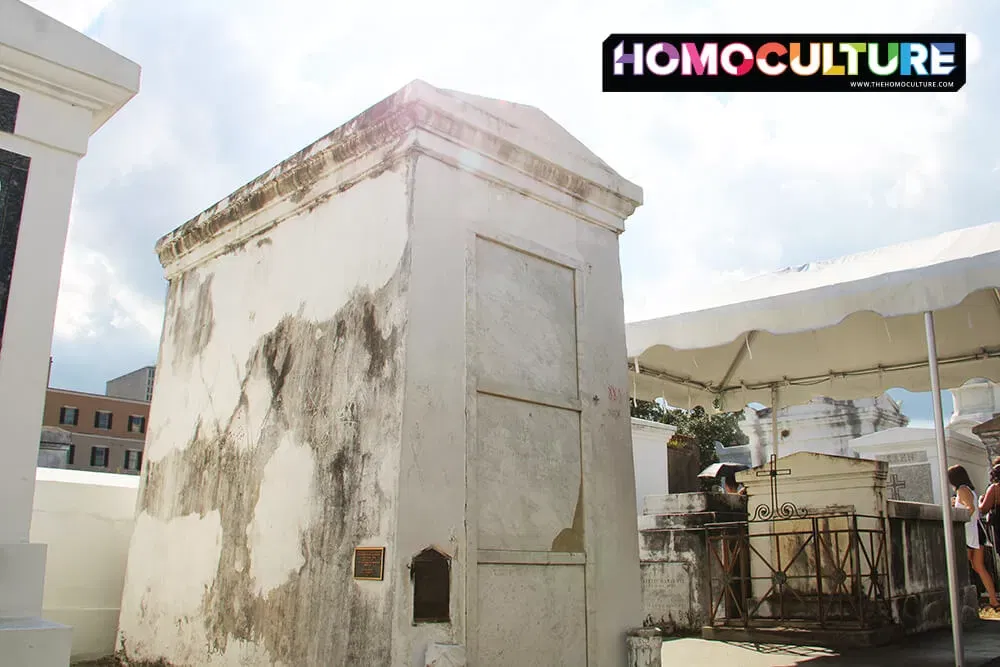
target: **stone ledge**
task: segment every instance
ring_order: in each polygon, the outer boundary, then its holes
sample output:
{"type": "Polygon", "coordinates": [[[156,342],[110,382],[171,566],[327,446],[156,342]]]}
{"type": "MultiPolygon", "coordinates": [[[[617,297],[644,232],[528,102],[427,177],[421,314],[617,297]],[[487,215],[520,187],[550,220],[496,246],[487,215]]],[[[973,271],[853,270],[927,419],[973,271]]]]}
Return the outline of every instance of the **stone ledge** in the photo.
{"type": "Polygon", "coordinates": [[[649,495],[644,500],[644,515],[688,514],[706,512],[740,512],[745,511],[745,498],[736,495],[716,493],[693,492],[659,495],[649,495]]]}
{"type": "Polygon", "coordinates": [[[10,618],[0,620],[0,657],[3,665],[31,667],[66,667],[70,660],[72,640],[72,628],[37,618],[10,618]]]}
{"type": "MultiPolygon", "coordinates": [[[[889,519],[905,519],[935,521],[942,522],[943,512],[941,505],[898,500],[887,500],[889,519]]],[[[964,508],[952,508],[953,523],[966,523],[972,514],[964,508]]]]}
{"type": "Polygon", "coordinates": [[[647,514],[639,517],[639,529],[640,533],[686,530],[703,530],[707,524],[712,524],[736,522],[746,522],[746,513],[699,512],[697,513],[656,514],[655,515],[647,514]]]}
{"type": "Polygon", "coordinates": [[[666,448],[667,442],[676,433],[677,427],[672,425],[667,424],[634,417],[631,417],[631,424],[634,433],[639,432],[655,437],[667,437],[663,444],[666,448]]]}

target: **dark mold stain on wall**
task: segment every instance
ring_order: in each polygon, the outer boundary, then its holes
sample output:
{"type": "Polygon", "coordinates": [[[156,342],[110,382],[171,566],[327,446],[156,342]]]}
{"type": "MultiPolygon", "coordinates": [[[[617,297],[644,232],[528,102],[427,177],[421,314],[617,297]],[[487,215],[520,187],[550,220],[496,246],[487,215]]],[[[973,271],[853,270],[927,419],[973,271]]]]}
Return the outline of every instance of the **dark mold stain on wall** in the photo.
{"type": "Polygon", "coordinates": [[[854,401],[829,401],[834,407],[831,428],[843,427],[847,428],[851,438],[856,438],[863,435],[863,427],[861,417],[861,412],[854,401]]]}
{"type": "MultiPolygon", "coordinates": [[[[222,548],[214,583],[203,592],[203,618],[210,641],[207,653],[223,653],[231,639],[265,646],[271,660],[290,665],[388,665],[390,658],[393,589],[387,580],[380,589],[363,591],[352,576],[353,547],[375,534],[391,509],[391,490],[381,488],[377,471],[383,457],[392,456],[400,437],[404,329],[402,301],[409,271],[408,246],[392,279],[379,291],[358,290],[330,320],[315,323],[289,314],[257,342],[246,362],[240,401],[231,415],[211,415],[207,407],[187,446],[147,465],[138,509],[162,520],[219,512],[222,526],[222,548]],[[315,507],[311,524],[299,536],[305,563],[279,587],[259,596],[250,573],[252,554],[246,533],[259,498],[264,469],[281,442],[287,437],[310,449],[314,460],[315,507]],[[266,419],[259,433],[245,433],[248,382],[265,379],[271,390],[266,419]],[[211,420],[220,428],[206,428],[211,420]]],[[[211,278],[199,282],[187,276],[171,287],[170,340],[193,364],[212,334],[211,278]]]]}
{"type": "Polygon", "coordinates": [[[175,350],[173,365],[175,369],[185,362],[190,362],[202,352],[211,340],[215,323],[212,295],[212,276],[208,275],[201,281],[193,271],[184,274],[171,283],[168,292],[166,316],[170,340],[175,350]]]}

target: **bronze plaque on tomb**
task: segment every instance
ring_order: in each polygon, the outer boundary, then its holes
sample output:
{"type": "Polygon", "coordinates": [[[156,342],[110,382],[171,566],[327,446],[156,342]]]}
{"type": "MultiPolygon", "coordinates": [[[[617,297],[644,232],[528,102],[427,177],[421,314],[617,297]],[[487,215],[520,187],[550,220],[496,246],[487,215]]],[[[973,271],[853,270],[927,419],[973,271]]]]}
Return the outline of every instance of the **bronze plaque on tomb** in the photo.
{"type": "Polygon", "coordinates": [[[384,574],[384,563],[385,547],[356,547],[354,554],[354,579],[359,580],[366,580],[379,581],[383,580],[384,574]]]}

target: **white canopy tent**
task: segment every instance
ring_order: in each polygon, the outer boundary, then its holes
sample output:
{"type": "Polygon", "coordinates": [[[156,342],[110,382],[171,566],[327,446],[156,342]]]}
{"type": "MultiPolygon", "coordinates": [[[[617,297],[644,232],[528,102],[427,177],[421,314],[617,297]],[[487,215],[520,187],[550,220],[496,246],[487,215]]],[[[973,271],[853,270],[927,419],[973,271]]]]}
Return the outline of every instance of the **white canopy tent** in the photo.
{"type": "Polygon", "coordinates": [[[930,389],[923,313],[934,312],[942,383],[947,387],[957,387],[972,376],[1000,380],[1000,223],[992,223],[868,252],[783,270],[726,286],[700,310],[626,324],[627,347],[637,399],[663,398],[677,408],[700,404],[710,407],[718,397],[729,410],[752,402],[770,405],[772,386],[779,386],[781,405],[801,404],[816,396],[845,399],[876,396],[893,386],[921,392],[930,389]]]}
{"type": "MultiPolygon", "coordinates": [[[[787,269],[730,285],[708,300],[703,309],[625,325],[634,396],[640,399],[662,398],[675,407],[710,406],[718,399],[724,409],[734,410],[754,402],[771,405],[774,420],[779,406],[803,403],[817,396],[845,399],[876,396],[890,388],[936,392],[935,416],[944,503],[951,496],[947,483],[943,417],[940,404],[940,386],[954,387],[975,376],[1000,381],[1000,223],[992,223],[842,258],[787,269]]],[[[945,519],[953,618],[959,618],[952,522],[945,519]]],[[[961,626],[955,623],[956,665],[961,665],[961,626]]]]}

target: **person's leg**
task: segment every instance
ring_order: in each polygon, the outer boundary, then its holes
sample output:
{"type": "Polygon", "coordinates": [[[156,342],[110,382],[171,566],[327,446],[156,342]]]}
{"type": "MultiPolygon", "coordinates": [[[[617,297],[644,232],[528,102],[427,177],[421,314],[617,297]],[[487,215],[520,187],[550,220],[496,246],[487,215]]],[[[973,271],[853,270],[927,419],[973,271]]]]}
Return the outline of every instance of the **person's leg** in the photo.
{"type": "Polygon", "coordinates": [[[973,568],[980,578],[984,586],[989,597],[990,606],[995,607],[999,605],[997,598],[993,580],[985,566],[984,556],[984,552],[982,548],[974,549],[969,548],[968,551],[973,568]]]}

